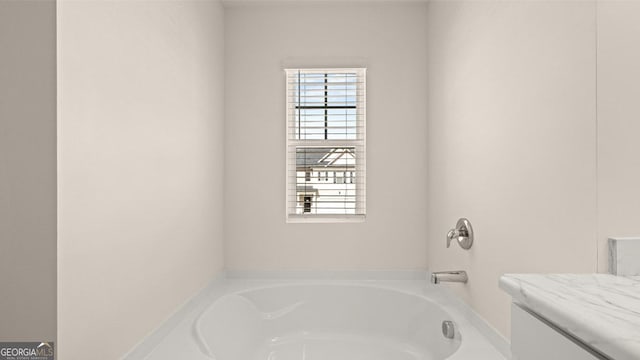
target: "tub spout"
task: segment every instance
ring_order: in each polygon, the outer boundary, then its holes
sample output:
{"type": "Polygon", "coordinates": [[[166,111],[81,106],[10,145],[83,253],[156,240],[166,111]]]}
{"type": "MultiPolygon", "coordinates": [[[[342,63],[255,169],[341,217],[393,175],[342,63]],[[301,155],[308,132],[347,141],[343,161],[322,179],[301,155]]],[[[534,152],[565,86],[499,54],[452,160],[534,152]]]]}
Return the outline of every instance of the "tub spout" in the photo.
{"type": "Polygon", "coordinates": [[[466,271],[460,270],[458,271],[449,271],[433,272],[431,275],[431,283],[436,284],[443,282],[455,282],[468,283],[468,277],[466,271]]]}

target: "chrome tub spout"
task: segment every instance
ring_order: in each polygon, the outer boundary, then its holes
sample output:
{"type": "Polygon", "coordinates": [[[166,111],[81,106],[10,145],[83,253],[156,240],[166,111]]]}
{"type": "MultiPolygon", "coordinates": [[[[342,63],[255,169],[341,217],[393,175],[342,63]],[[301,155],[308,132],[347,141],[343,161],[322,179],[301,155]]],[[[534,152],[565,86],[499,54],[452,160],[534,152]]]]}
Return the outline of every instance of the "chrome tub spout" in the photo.
{"type": "Polygon", "coordinates": [[[453,282],[468,283],[468,276],[466,271],[460,270],[458,271],[449,271],[433,272],[431,275],[431,283],[436,284],[443,282],[453,282]]]}

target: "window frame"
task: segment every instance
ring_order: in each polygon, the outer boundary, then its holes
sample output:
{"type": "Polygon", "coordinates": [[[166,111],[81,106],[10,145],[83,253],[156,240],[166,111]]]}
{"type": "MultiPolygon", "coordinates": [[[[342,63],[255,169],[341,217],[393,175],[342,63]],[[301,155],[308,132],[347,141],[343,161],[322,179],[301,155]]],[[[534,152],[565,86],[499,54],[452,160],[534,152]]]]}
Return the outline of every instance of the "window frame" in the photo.
{"type": "MultiPolygon", "coordinates": [[[[286,114],[285,131],[286,142],[285,157],[286,178],[285,185],[285,217],[287,223],[339,223],[362,222],[366,221],[366,91],[366,68],[362,67],[352,68],[285,68],[285,110],[286,114]],[[295,125],[295,117],[290,110],[292,105],[295,106],[295,102],[289,99],[289,80],[292,73],[300,71],[307,73],[323,73],[327,74],[346,73],[357,73],[356,104],[356,138],[339,140],[327,139],[327,129],[325,128],[325,139],[295,139],[290,138],[290,126],[295,125]],[[356,214],[314,214],[304,213],[300,214],[290,213],[291,208],[289,202],[291,198],[298,198],[297,191],[292,194],[291,185],[297,186],[296,175],[296,169],[291,169],[291,158],[296,156],[297,147],[354,147],[359,150],[356,153],[356,163],[362,170],[350,171],[350,175],[354,173],[361,173],[361,177],[356,177],[357,181],[355,207],[356,205],[356,214]],[[358,125],[362,127],[361,131],[357,130],[358,125]],[[360,115],[361,120],[357,119],[360,115]]],[[[330,171],[326,168],[325,173],[327,179],[330,171]]],[[[354,177],[350,177],[353,184],[354,177]]],[[[326,117],[324,126],[327,126],[326,117]]]]}

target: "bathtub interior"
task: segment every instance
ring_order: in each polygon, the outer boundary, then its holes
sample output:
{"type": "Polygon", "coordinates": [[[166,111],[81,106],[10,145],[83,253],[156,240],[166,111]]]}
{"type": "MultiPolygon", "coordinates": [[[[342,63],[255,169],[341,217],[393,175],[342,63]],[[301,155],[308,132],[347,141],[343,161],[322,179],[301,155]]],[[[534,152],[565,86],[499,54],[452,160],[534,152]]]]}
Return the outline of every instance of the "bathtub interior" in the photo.
{"type": "Polygon", "coordinates": [[[268,287],[223,296],[215,302],[203,313],[195,324],[195,333],[202,351],[212,359],[221,360],[291,360],[295,359],[316,360],[438,360],[447,358],[461,346],[461,336],[458,331],[453,339],[445,339],[441,332],[441,322],[452,318],[435,303],[423,297],[375,287],[359,286],[307,286],[301,285],[268,287]]]}

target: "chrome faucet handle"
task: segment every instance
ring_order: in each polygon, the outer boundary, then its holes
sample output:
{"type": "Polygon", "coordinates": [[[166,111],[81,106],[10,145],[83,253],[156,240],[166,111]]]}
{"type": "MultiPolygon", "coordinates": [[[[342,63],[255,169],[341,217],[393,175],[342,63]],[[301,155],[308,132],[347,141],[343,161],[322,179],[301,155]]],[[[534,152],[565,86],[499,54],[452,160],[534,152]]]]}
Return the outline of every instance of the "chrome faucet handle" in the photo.
{"type": "Polygon", "coordinates": [[[447,238],[446,247],[449,248],[452,240],[455,238],[457,238],[459,235],[459,231],[456,229],[451,229],[447,234],[447,238]]]}
{"type": "Polygon", "coordinates": [[[447,248],[449,248],[452,240],[456,239],[461,248],[467,250],[471,248],[473,243],[473,230],[469,221],[465,218],[460,218],[457,223],[455,228],[450,230],[447,234],[447,248]]]}

